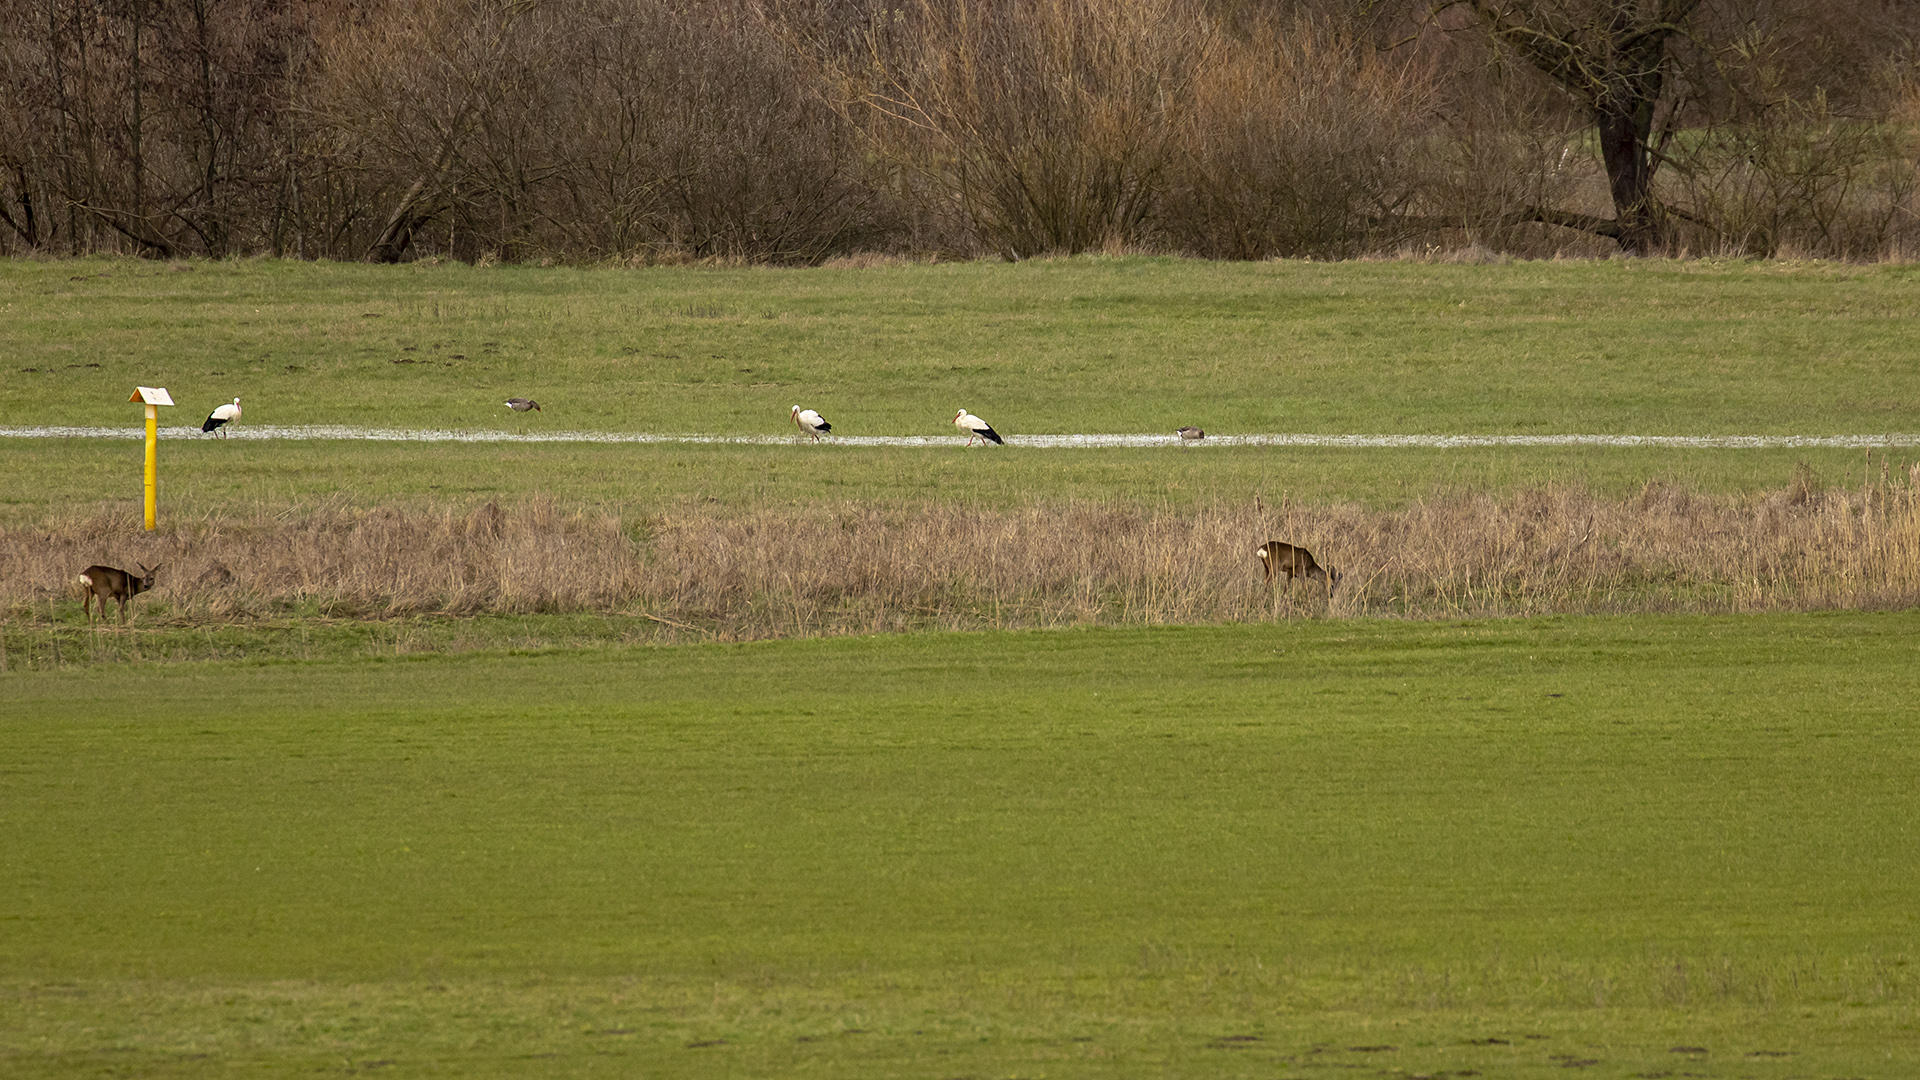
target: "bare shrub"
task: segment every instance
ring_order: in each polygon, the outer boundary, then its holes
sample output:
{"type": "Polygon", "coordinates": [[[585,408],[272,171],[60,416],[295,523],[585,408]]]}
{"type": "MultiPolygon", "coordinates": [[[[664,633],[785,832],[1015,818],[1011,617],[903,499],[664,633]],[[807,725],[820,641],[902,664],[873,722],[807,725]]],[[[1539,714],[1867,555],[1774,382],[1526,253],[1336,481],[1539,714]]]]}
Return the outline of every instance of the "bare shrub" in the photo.
{"type": "Polygon", "coordinates": [[[1604,257],[1618,252],[1617,242],[1583,232],[1576,222],[1606,213],[1610,203],[1605,174],[1586,137],[1566,109],[1496,67],[1471,82],[1457,76],[1445,126],[1427,139],[1427,170],[1417,206],[1435,228],[1425,239],[1443,249],[1466,244],[1526,257],[1604,257]],[[1574,216],[1564,221],[1554,212],[1565,210],[1574,216]]]}
{"type": "Polygon", "coordinates": [[[1911,235],[1916,191],[1920,186],[1920,142],[1908,111],[1916,95],[1913,86],[1892,73],[1869,81],[1879,92],[1856,94],[1842,112],[1823,90],[1802,98],[1791,97],[1760,42],[1737,51],[1743,69],[1728,78],[1736,100],[1735,115],[1727,122],[1706,129],[1671,148],[1670,196],[1685,209],[1677,230],[1695,250],[1770,258],[1786,253],[1806,257],[1861,259],[1881,256],[1911,235]]]}
{"type": "Polygon", "coordinates": [[[900,201],[873,183],[856,137],[797,66],[783,27],[770,20],[767,6],[748,0],[689,5],[596,0],[580,35],[593,43],[591,55],[568,63],[559,80],[578,113],[550,130],[550,138],[567,141],[563,157],[577,166],[568,179],[567,198],[546,210],[555,229],[564,229],[580,213],[601,235],[575,238],[575,245],[615,254],[735,258],[756,262],[813,263],[836,254],[866,250],[893,240],[907,218],[900,201]]]}
{"type": "Polygon", "coordinates": [[[72,576],[89,563],[163,562],[167,568],[137,619],[194,624],[302,614],[381,617],[426,613],[623,612],[729,639],[928,629],[1233,622],[1288,616],[1442,617],[1657,611],[1711,612],[1896,607],[1920,603],[1920,503],[1907,473],[1884,461],[1880,475],[1851,490],[1824,490],[1809,477],[1757,497],[1713,497],[1655,482],[1628,499],[1603,499],[1577,488],[1549,487],[1498,497],[1473,492],[1436,496],[1390,512],[1345,505],[1216,505],[1180,511],[1123,504],[1045,501],[1014,508],[950,505],[805,507],[686,504],[628,523],[609,514],[565,509],[545,499],[410,511],[331,504],[234,518],[215,516],[145,537],[131,519],[86,516],[0,530],[0,604],[17,619],[77,618],[72,576]],[[1255,548],[1272,538],[1303,545],[1344,576],[1330,598],[1318,587],[1267,589],[1255,548]]]}
{"type": "Polygon", "coordinates": [[[585,0],[564,4],[526,4],[495,0],[425,0],[375,6],[360,19],[331,24],[319,38],[320,60],[304,99],[344,160],[353,154],[380,209],[366,245],[370,257],[393,262],[416,250],[467,259],[610,258],[646,261],[715,258],[770,262],[812,262],[833,253],[870,246],[893,226],[887,201],[864,180],[863,165],[835,113],[804,85],[775,29],[752,0],[680,5],[661,0],[585,0]]]}
{"type": "Polygon", "coordinates": [[[1263,18],[1237,34],[1210,34],[1203,66],[1192,74],[1193,105],[1179,118],[1177,141],[1181,153],[1168,181],[1161,225],[1174,243],[1200,256],[1249,259],[1305,256],[1342,259],[1403,240],[1411,220],[1407,215],[1427,179],[1427,145],[1436,88],[1430,71],[1304,18],[1288,23],[1263,18]]]}
{"type": "Polygon", "coordinates": [[[951,230],[1006,258],[1079,252],[1139,243],[1145,238],[1180,114],[1212,39],[1198,10],[1182,0],[916,0],[899,10],[899,20],[877,19],[856,49],[822,49],[847,117],[865,133],[870,151],[899,170],[902,182],[951,230]]]}

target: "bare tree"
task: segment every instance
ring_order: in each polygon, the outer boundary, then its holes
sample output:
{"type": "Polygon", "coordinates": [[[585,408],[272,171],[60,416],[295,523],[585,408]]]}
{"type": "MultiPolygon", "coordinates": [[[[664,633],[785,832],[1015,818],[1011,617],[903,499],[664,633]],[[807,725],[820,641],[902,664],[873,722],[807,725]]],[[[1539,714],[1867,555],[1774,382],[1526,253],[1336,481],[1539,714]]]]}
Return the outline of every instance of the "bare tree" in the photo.
{"type": "Polygon", "coordinates": [[[1204,47],[1206,25],[1191,5],[1175,0],[920,0],[874,19],[858,53],[836,59],[840,99],[876,154],[898,167],[920,194],[985,248],[1011,258],[1142,241],[1174,146],[1177,117],[1190,100],[1192,75],[1204,64],[1193,52],[1204,47]]]}
{"type": "Polygon", "coordinates": [[[1121,246],[1236,258],[1348,256],[1397,244],[1418,227],[1503,248],[1566,250],[1564,226],[1583,233],[1576,250],[1800,252],[1857,259],[1899,249],[1920,235],[1920,126],[1913,123],[1920,4],[1880,0],[88,0],[0,0],[0,252],[281,253],[394,261],[427,251],[467,259],[717,259],[799,263],[880,247],[1023,256],[1121,246]]]}
{"type": "Polygon", "coordinates": [[[654,258],[695,257],[807,263],[866,245],[885,243],[902,218],[896,198],[873,183],[875,172],[850,126],[821,98],[812,68],[793,48],[808,34],[845,34],[851,22],[836,11],[808,10],[799,4],[770,7],[753,0],[714,0],[701,4],[597,0],[592,59],[567,64],[566,99],[577,102],[577,122],[561,129],[570,140],[562,156],[573,163],[564,180],[576,197],[554,205],[553,227],[590,227],[594,233],[577,241],[610,253],[654,258]],[[585,218],[560,216],[576,207],[592,207],[585,218]]]}
{"type": "Polygon", "coordinates": [[[356,141],[375,150],[374,164],[392,170],[383,180],[396,188],[381,227],[366,252],[376,262],[397,262],[407,254],[416,233],[448,208],[456,196],[471,140],[514,81],[506,75],[519,21],[537,7],[537,0],[426,0],[417,4],[398,3],[376,6],[364,17],[333,27],[322,38],[315,78],[302,102],[320,125],[345,141],[356,141]]]}
{"type": "Polygon", "coordinates": [[[1672,138],[1680,112],[1680,90],[1674,44],[1683,39],[1703,0],[1448,0],[1441,9],[1467,9],[1492,39],[1511,50],[1569,94],[1588,115],[1597,138],[1615,214],[1611,221],[1545,207],[1534,208],[1536,218],[1615,238],[1625,252],[1646,253],[1666,245],[1665,218],[1653,186],[1666,142],[1672,138]]]}
{"type": "Polygon", "coordinates": [[[31,247],[45,247],[64,240],[72,251],[90,250],[99,243],[159,256],[196,252],[217,256],[254,246],[262,206],[286,180],[282,125],[290,57],[317,0],[0,0],[0,106],[6,137],[0,139],[0,222],[31,247]]]}
{"type": "Polygon", "coordinates": [[[391,3],[322,36],[321,59],[304,99],[338,161],[347,161],[384,206],[365,253],[378,262],[406,258],[431,223],[434,244],[459,258],[717,257],[807,263],[874,236],[877,195],[862,179],[863,163],[845,127],[796,70],[781,34],[753,0],[716,0],[692,5],[661,0],[426,0],[391,3]]]}

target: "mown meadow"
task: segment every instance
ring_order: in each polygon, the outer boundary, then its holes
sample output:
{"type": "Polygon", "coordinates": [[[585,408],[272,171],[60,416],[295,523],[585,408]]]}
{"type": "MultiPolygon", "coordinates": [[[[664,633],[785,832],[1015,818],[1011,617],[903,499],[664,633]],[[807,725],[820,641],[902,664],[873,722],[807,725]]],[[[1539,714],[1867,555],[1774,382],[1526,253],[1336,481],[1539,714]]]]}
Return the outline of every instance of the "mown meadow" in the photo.
{"type": "MultiPolygon", "coordinates": [[[[1912,448],[1685,449],[1648,447],[971,449],[942,446],[163,440],[160,530],[140,531],[137,440],[0,438],[0,1072],[19,1076],[251,1074],[837,1076],[1909,1076],[1920,1069],[1914,953],[1920,518],[1912,448]],[[85,627],[70,577],[89,562],[164,564],[126,629],[85,627]],[[1265,588],[1252,547],[1270,536],[1302,541],[1346,571],[1339,589],[1265,588]]],[[[249,424],[781,435],[791,403],[821,409],[844,434],[937,435],[961,404],[1012,434],[1171,432],[1746,434],[1904,434],[1920,429],[1911,267],[1728,262],[1231,264],[1085,257],[1032,263],[620,270],[86,260],[0,263],[0,426],[137,426],[132,385],[168,385],[180,425],[239,395],[249,424]],[[511,415],[498,402],[517,393],[548,408],[511,415]]]]}
{"type": "Polygon", "coordinates": [[[1220,432],[1414,433],[1823,434],[1912,430],[1920,388],[1909,354],[1919,267],[1648,260],[1487,265],[1431,263],[1222,263],[1156,258],[1077,259],[861,267],[607,270],[417,264],[405,267],[279,262],[16,261],[0,265],[0,348],[6,359],[0,409],[9,424],[138,424],[138,408],[120,408],[134,384],[168,386],[181,406],[168,422],[197,424],[214,405],[242,396],[249,423],[607,431],[783,433],[794,402],[824,412],[843,434],[941,434],[962,405],[1012,434],[1166,432],[1189,422],[1220,432]],[[543,413],[511,417],[499,402],[515,394],[543,401],[543,413]]]}
{"type": "Polygon", "coordinates": [[[13,676],[7,698],[4,1060],[8,1075],[340,1074],[380,1067],[397,1075],[1314,1076],[1348,1072],[1556,1077],[1578,1062],[1592,1075],[1899,1077],[1918,1067],[1913,942],[1920,902],[1911,782],[1920,757],[1911,709],[1920,685],[1911,614],[1422,622],[1309,621],[1224,628],[936,635],[302,663],[128,664],[13,676]]]}

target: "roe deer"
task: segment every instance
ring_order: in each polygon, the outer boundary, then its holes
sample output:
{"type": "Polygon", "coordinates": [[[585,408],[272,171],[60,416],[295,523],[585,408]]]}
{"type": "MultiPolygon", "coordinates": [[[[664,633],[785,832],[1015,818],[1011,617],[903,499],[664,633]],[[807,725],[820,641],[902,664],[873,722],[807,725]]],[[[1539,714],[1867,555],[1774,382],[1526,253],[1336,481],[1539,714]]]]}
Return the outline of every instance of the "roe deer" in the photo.
{"type": "Polygon", "coordinates": [[[1284,572],[1290,585],[1295,577],[1317,578],[1325,582],[1329,595],[1341,576],[1339,570],[1319,567],[1310,551],[1305,548],[1279,541],[1269,541],[1255,552],[1263,561],[1266,582],[1271,585],[1279,574],[1284,572]]]}
{"type": "Polygon", "coordinates": [[[101,565],[88,566],[77,578],[84,591],[83,604],[89,626],[93,624],[91,612],[94,599],[98,598],[102,622],[105,617],[105,605],[109,599],[118,600],[120,623],[125,626],[127,603],[133,595],[154,588],[158,564],[150,569],[140,563],[142,577],[126,571],[101,565]]]}

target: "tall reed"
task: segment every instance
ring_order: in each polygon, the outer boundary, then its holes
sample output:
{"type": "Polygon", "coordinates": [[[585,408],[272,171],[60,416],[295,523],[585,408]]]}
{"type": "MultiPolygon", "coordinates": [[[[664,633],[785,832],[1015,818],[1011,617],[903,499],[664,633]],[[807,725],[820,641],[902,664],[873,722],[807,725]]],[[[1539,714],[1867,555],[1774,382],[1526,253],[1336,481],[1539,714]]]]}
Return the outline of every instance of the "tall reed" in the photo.
{"type": "Polygon", "coordinates": [[[1904,607],[1920,601],[1920,509],[1914,477],[1882,467],[1882,474],[1848,490],[1823,490],[1805,476],[1785,489],[1745,497],[1711,496],[1656,482],[1624,500],[1559,485],[1504,494],[1443,493],[1391,511],[1341,505],[1222,503],[1187,511],[1107,502],[1040,501],[1009,507],[951,504],[740,507],[688,502],[639,519],[559,506],[548,498],[406,511],[336,502],[200,519],[145,537],[130,518],[77,516],[0,530],[0,610],[18,624],[78,620],[74,575],[90,562],[164,564],[157,591],[135,601],[135,622],[193,625],[307,614],[369,618],[430,614],[607,612],[647,616],[691,636],[737,639],[911,630],[1236,622],[1288,617],[1482,617],[1556,613],[1723,612],[1904,607]],[[1265,586],[1255,548],[1270,537],[1304,545],[1344,575],[1330,595],[1319,581],[1265,586]]]}

